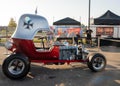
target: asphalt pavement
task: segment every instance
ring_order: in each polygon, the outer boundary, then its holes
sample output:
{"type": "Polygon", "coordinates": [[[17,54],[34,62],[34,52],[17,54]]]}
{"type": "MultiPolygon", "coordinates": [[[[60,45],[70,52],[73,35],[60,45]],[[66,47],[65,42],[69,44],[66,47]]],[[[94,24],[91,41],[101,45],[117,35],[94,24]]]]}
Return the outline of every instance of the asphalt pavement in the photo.
{"type": "Polygon", "coordinates": [[[3,61],[7,56],[6,54],[8,53],[4,47],[0,47],[0,86],[120,86],[120,55],[119,48],[117,48],[113,51],[108,51],[112,48],[111,47],[107,49],[105,48],[104,47],[102,51],[97,49],[98,48],[87,48],[92,52],[99,52],[105,55],[107,59],[107,65],[104,71],[100,72],[96,72],[96,73],[91,71],[86,65],[86,64],[77,63],[73,63],[69,65],[66,64],[62,65],[57,65],[59,66],[53,65],[47,65],[37,64],[33,63],[31,66],[31,70],[30,72],[24,79],[20,80],[11,80],[5,76],[2,72],[1,66],[3,61]]]}

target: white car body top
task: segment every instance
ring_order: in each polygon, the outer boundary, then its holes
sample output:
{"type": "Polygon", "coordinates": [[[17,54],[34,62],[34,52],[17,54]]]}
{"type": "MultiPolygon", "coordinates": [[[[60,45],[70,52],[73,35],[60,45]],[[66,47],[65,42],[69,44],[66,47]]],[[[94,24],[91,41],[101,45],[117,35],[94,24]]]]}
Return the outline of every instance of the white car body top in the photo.
{"type": "Polygon", "coordinates": [[[43,17],[38,15],[29,14],[25,14],[20,17],[18,25],[13,35],[12,34],[12,38],[25,39],[29,40],[33,40],[34,37],[37,32],[41,30],[42,31],[50,31],[50,29],[47,21],[46,18],[43,17]]]}

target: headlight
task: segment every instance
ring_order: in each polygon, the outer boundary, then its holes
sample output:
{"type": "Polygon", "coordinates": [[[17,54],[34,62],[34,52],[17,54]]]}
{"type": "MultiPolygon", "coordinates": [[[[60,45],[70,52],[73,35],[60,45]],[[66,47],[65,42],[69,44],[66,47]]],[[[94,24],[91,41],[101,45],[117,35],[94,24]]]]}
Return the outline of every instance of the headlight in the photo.
{"type": "Polygon", "coordinates": [[[5,44],[5,48],[9,50],[13,47],[13,43],[9,41],[8,40],[5,44]]]}

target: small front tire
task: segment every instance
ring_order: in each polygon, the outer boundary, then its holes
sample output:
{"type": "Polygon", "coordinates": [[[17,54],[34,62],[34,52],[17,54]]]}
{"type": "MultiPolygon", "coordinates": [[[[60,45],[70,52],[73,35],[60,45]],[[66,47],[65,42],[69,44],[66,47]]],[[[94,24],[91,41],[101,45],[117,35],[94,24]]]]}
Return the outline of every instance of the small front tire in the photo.
{"type": "Polygon", "coordinates": [[[89,55],[88,59],[89,59],[87,63],[87,64],[89,68],[90,69],[95,72],[98,72],[104,70],[106,66],[106,59],[102,54],[98,53],[94,54],[96,53],[89,55]]]}

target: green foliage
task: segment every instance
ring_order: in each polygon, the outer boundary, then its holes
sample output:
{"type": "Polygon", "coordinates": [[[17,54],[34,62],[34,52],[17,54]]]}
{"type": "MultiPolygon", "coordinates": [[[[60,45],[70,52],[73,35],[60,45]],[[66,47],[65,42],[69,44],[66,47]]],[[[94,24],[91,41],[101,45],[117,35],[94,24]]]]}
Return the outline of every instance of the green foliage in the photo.
{"type": "Polygon", "coordinates": [[[12,27],[16,28],[17,25],[14,19],[12,17],[9,22],[8,27],[12,27]]]}

